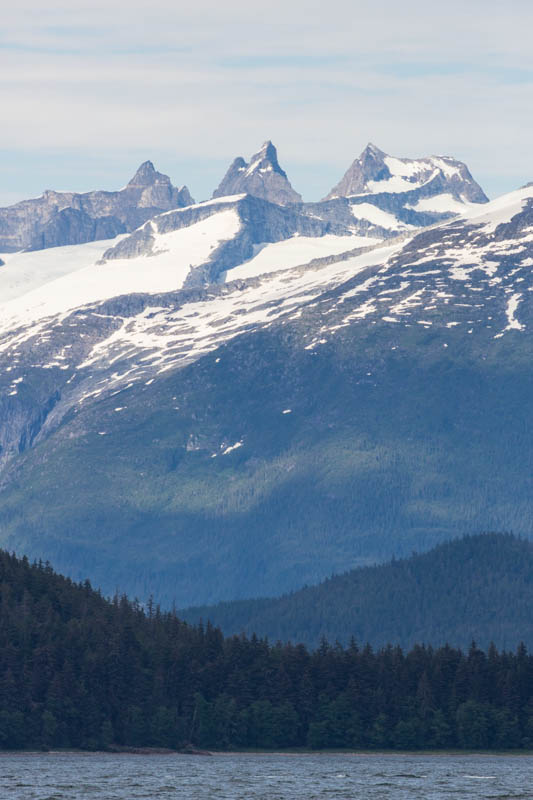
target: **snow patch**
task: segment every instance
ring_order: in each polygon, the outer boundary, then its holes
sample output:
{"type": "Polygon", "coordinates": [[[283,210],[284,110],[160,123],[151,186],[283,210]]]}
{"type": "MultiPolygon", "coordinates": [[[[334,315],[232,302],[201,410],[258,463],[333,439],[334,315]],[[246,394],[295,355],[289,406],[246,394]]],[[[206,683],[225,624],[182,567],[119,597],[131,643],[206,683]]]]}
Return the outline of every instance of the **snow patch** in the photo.
{"type": "Polygon", "coordinates": [[[451,193],[445,193],[425,198],[420,198],[415,204],[409,205],[405,207],[418,212],[425,212],[463,214],[468,208],[476,209],[479,213],[479,204],[458,201],[451,193]]]}
{"type": "Polygon", "coordinates": [[[417,183],[409,181],[398,175],[394,175],[387,179],[379,181],[368,181],[367,184],[368,190],[372,193],[388,192],[389,193],[401,193],[413,190],[419,186],[417,183]]]}
{"type": "Polygon", "coordinates": [[[222,455],[226,455],[242,446],[243,445],[243,441],[241,440],[223,450],[222,455]]]}
{"type": "Polygon", "coordinates": [[[413,229],[413,226],[401,222],[392,214],[384,211],[371,203],[360,203],[351,205],[351,211],[353,216],[357,219],[363,219],[373,224],[389,230],[402,230],[413,229]]]}
{"type": "Polygon", "coordinates": [[[521,293],[514,293],[509,299],[507,303],[506,312],[508,323],[506,327],[498,334],[496,334],[494,338],[498,338],[502,337],[504,333],[510,330],[514,330],[523,331],[526,327],[518,321],[515,316],[519,303],[522,297],[521,293]]]}

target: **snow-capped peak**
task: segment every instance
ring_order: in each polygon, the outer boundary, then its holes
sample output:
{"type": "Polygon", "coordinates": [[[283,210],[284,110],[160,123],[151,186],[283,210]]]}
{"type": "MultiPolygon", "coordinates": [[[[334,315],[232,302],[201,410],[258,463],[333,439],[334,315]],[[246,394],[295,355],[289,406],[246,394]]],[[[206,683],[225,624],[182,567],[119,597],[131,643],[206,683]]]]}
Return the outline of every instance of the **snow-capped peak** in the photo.
{"type": "Polygon", "coordinates": [[[423,196],[428,196],[445,193],[450,194],[458,201],[480,203],[487,202],[487,197],[479,186],[474,180],[465,164],[448,156],[433,156],[415,159],[392,157],[370,142],[358,158],[351,165],[340,182],[336,185],[325,199],[366,194],[386,193],[395,194],[423,190],[423,196]]]}

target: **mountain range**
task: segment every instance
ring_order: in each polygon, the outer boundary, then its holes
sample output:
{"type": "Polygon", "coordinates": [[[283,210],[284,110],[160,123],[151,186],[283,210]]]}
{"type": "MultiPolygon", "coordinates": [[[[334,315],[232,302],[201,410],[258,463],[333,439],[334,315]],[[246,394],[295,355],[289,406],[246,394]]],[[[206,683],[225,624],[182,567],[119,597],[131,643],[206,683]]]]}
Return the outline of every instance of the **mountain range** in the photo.
{"type": "Polygon", "coordinates": [[[59,246],[78,244],[115,237],[119,234],[132,231],[152,217],[167,210],[192,204],[193,200],[186,186],[179,189],[173,186],[169,177],[157,172],[151,161],[146,161],[139,168],[125,188],[115,192],[93,191],[82,194],[70,192],[45,191],[41,197],[24,201],[0,210],[0,252],[15,252],[21,250],[37,250],[59,246]]]}
{"type": "Polygon", "coordinates": [[[369,145],[323,202],[303,203],[279,164],[275,147],[268,141],[250,160],[236,159],[211,199],[198,204],[146,162],[123,191],[30,200],[0,212],[0,545],[34,557],[50,558],[58,569],[76,578],[92,577],[107,593],[119,588],[145,599],[152,591],[162,603],[183,606],[286,592],[351,568],[429,548],[444,540],[485,530],[509,530],[530,537],[532,514],[531,340],[533,241],[533,185],[528,185],[490,203],[464,164],[448,157],[396,159],[369,145]],[[81,234],[77,224],[84,213],[91,221],[81,234]],[[64,227],[52,221],[58,217],[78,220],[64,227]]]}

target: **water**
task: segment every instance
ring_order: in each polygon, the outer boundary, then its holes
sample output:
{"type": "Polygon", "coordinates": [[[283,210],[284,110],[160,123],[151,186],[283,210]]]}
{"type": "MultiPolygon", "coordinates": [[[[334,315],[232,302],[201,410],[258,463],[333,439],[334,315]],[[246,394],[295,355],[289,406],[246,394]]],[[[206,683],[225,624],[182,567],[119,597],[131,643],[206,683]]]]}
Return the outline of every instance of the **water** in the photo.
{"type": "Polygon", "coordinates": [[[482,756],[356,755],[218,755],[210,756],[154,755],[59,754],[0,754],[0,799],[5,800],[138,800],[177,798],[191,800],[312,800],[323,798],[359,800],[417,800],[435,800],[455,798],[469,800],[533,798],[533,756],[482,756]]]}

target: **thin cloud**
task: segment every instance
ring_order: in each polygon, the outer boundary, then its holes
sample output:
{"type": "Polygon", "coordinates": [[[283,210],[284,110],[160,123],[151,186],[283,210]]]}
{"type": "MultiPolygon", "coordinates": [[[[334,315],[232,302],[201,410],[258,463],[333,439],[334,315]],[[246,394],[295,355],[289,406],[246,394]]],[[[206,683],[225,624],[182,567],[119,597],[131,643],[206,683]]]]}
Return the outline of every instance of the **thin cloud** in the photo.
{"type": "MultiPolygon", "coordinates": [[[[63,151],[72,166],[87,164],[89,152],[109,164],[108,186],[123,184],[125,163],[142,155],[186,171],[184,178],[196,196],[207,196],[220,178],[219,168],[237,154],[250,155],[266,137],[277,142],[284,166],[298,176],[297,189],[310,199],[325,194],[369,139],[398,155],[449,153],[468,161],[473,171],[500,190],[533,178],[529,132],[533,125],[533,61],[530,38],[533,10],[529,1],[513,0],[511,6],[492,1],[448,2],[444,12],[417,0],[402,3],[344,0],[255,3],[230,0],[224,3],[197,0],[193,9],[165,0],[153,0],[147,15],[144,1],[131,0],[125,17],[123,2],[68,3],[63,0],[51,0],[44,6],[34,0],[22,0],[4,12],[0,43],[0,101],[5,112],[0,135],[0,147],[18,167],[18,174],[9,173],[0,204],[25,186],[32,190],[45,170],[47,154],[63,151]]],[[[86,171],[79,179],[86,184],[92,176],[86,171]]]]}

